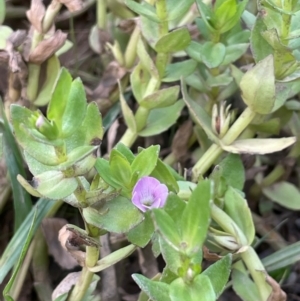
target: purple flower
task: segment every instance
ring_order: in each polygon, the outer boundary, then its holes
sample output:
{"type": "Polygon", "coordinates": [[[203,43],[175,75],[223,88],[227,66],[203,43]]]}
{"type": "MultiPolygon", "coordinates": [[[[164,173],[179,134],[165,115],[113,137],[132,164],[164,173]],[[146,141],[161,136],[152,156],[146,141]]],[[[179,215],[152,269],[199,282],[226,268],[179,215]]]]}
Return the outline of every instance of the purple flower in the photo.
{"type": "Polygon", "coordinates": [[[168,189],[166,185],[162,184],[156,179],[152,177],[143,177],[137,182],[133,189],[132,196],[132,201],[135,206],[144,212],[151,209],[155,208],[159,208],[164,206],[168,195],[168,189]]]}

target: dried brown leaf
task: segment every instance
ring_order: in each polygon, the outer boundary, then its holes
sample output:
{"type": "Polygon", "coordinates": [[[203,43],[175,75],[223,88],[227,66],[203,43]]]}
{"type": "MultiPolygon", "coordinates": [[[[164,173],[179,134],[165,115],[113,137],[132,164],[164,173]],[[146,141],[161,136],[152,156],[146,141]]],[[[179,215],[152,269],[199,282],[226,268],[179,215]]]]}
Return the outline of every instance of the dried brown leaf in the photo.
{"type": "Polygon", "coordinates": [[[60,3],[65,5],[70,12],[74,12],[82,9],[83,7],[83,1],[81,0],[56,0],[57,2],[61,2],[60,3]]]}
{"type": "Polygon", "coordinates": [[[54,300],[60,296],[70,291],[72,287],[76,284],[80,276],[81,272],[74,272],[69,274],[59,283],[59,284],[55,289],[52,294],[52,300],[54,300]]]}
{"type": "Polygon", "coordinates": [[[107,134],[107,152],[110,153],[116,140],[117,131],[119,126],[119,122],[117,118],[110,127],[107,134]]]}
{"type": "Polygon", "coordinates": [[[23,44],[26,38],[27,34],[25,30],[18,30],[16,31],[15,31],[9,36],[8,41],[12,43],[13,47],[16,48],[23,44]]]}
{"type": "Polygon", "coordinates": [[[118,28],[124,32],[130,34],[134,29],[136,25],[136,21],[133,19],[124,19],[126,20],[121,20],[119,24],[118,23],[118,28]]]}
{"type": "Polygon", "coordinates": [[[266,276],[266,282],[272,287],[272,291],[270,295],[267,300],[268,301],[286,301],[287,299],[286,293],[282,290],[281,289],[280,285],[270,276],[267,273],[266,276]]]}
{"type": "Polygon", "coordinates": [[[71,269],[78,265],[77,261],[64,249],[58,239],[58,235],[59,231],[63,226],[67,224],[67,220],[60,218],[45,218],[42,223],[42,229],[48,246],[48,250],[49,254],[53,256],[54,260],[63,268],[67,269],[71,269]]]}
{"type": "Polygon", "coordinates": [[[203,258],[209,261],[215,262],[216,261],[217,261],[223,257],[221,256],[216,253],[211,253],[209,249],[208,248],[204,246],[202,249],[203,251],[203,258]]]}
{"type": "Polygon", "coordinates": [[[35,49],[30,52],[28,61],[32,63],[39,64],[43,63],[45,61],[50,57],[59,49],[60,49],[65,42],[67,38],[67,34],[62,32],[61,30],[57,30],[54,35],[49,38],[42,41],[37,45],[35,49]]]}
{"type": "Polygon", "coordinates": [[[182,161],[186,155],[188,151],[188,143],[189,139],[192,134],[193,130],[193,125],[191,120],[188,120],[182,124],[177,131],[173,139],[171,148],[174,155],[177,161],[182,161]]]}
{"type": "Polygon", "coordinates": [[[68,252],[69,252],[71,256],[75,259],[80,266],[85,266],[85,258],[86,256],[85,252],[84,252],[79,249],[79,245],[74,244],[74,236],[72,232],[68,230],[66,225],[59,231],[59,235],[58,238],[60,242],[62,247],[68,252]]]}
{"type": "Polygon", "coordinates": [[[36,30],[40,33],[44,32],[43,31],[42,27],[43,27],[42,23],[45,15],[45,7],[42,1],[43,0],[32,0],[31,2],[31,6],[29,10],[26,13],[28,19],[34,28],[36,30]]]}
{"type": "Polygon", "coordinates": [[[112,61],[107,67],[101,80],[99,84],[93,92],[92,94],[92,98],[95,99],[100,98],[104,99],[109,98],[110,95],[117,87],[118,80],[120,80],[125,76],[127,72],[126,69],[121,67],[116,61],[112,61]]]}

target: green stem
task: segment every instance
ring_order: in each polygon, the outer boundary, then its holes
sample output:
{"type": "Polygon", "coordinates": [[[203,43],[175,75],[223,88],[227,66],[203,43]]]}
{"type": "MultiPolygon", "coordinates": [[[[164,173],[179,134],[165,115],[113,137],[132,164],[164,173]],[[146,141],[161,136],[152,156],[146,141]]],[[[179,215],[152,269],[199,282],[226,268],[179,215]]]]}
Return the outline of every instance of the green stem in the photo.
{"type": "Polygon", "coordinates": [[[271,288],[268,283],[267,285],[266,278],[266,274],[265,269],[259,258],[257,254],[251,246],[250,245],[246,251],[241,253],[241,257],[250,273],[258,289],[260,296],[260,301],[267,301],[269,296],[271,292],[271,288]]]}
{"type": "MultiPolygon", "coordinates": [[[[229,145],[233,143],[251,122],[255,116],[255,113],[251,109],[247,107],[244,111],[231,127],[225,135],[221,141],[221,143],[225,145],[229,145]]],[[[193,180],[198,180],[199,176],[204,174],[212,165],[223,152],[222,147],[216,144],[212,144],[210,147],[195,165],[192,170],[193,176],[193,180]]]]}
{"type": "Polygon", "coordinates": [[[107,25],[107,14],[106,9],[107,11],[107,5],[106,0],[97,0],[97,27],[100,29],[106,29],[107,25]]]}
{"type": "Polygon", "coordinates": [[[124,144],[125,145],[130,148],[136,140],[138,136],[138,134],[136,133],[134,133],[128,128],[122,137],[119,142],[124,144]]]}
{"type": "Polygon", "coordinates": [[[54,20],[60,10],[62,6],[62,5],[60,2],[56,1],[52,1],[48,7],[47,8],[43,21],[43,33],[47,33],[50,29],[53,24],[54,24],[54,20]]]}
{"type": "MultiPolygon", "coordinates": [[[[86,246],[86,256],[85,267],[83,267],[82,271],[78,280],[74,288],[68,298],[68,301],[81,301],[87,290],[90,286],[94,273],[94,272],[89,271],[88,267],[94,267],[97,263],[99,256],[99,249],[95,247],[90,246],[86,246]]],[[[88,225],[87,223],[85,227],[89,236],[93,237],[95,238],[99,236],[99,231],[92,226],[88,225]]]]}
{"type": "Polygon", "coordinates": [[[89,287],[93,277],[94,273],[89,271],[87,267],[84,267],[81,272],[80,276],[74,288],[68,298],[67,301],[82,301],[84,295],[89,287]]]}

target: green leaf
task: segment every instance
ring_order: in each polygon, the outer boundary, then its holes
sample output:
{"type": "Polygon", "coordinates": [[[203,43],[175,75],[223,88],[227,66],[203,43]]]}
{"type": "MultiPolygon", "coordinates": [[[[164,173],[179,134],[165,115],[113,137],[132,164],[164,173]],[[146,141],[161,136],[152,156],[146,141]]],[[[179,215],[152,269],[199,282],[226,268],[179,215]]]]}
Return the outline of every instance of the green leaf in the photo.
{"type": "Polygon", "coordinates": [[[144,2],[141,4],[136,2],[132,0],[125,0],[125,4],[133,11],[139,15],[141,15],[153,21],[158,22],[159,22],[159,20],[156,14],[155,9],[155,8],[146,2],[144,2]]]}
{"type": "Polygon", "coordinates": [[[248,127],[252,130],[256,132],[266,133],[274,135],[279,135],[280,129],[280,119],[278,118],[273,118],[259,124],[252,124],[248,127]]]}
{"type": "Polygon", "coordinates": [[[177,52],[185,49],[189,45],[191,41],[191,37],[188,29],[186,28],[179,28],[161,37],[156,43],[154,47],[157,52],[168,53],[173,52],[177,52]]]}
{"type": "Polygon", "coordinates": [[[226,46],[226,51],[224,59],[222,63],[220,64],[223,66],[227,65],[236,61],[244,54],[245,54],[249,46],[249,44],[247,43],[243,43],[241,44],[237,44],[226,46]]]}
{"type": "Polygon", "coordinates": [[[8,245],[6,247],[4,252],[1,257],[0,262],[0,283],[4,282],[3,281],[17,261],[21,253],[22,248],[30,231],[31,223],[35,214],[36,214],[36,217],[33,230],[33,234],[37,230],[43,219],[52,212],[56,212],[57,208],[61,206],[62,202],[56,202],[50,201],[41,197],[24,220],[22,224],[17,231],[10,240],[8,245]]]}
{"type": "Polygon", "coordinates": [[[133,161],[131,165],[132,174],[137,173],[138,175],[138,179],[143,178],[141,177],[147,176],[152,172],[155,167],[156,166],[160,148],[158,145],[153,145],[145,149],[143,149],[136,157],[133,161]]]}
{"type": "Polygon", "coordinates": [[[203,63],[202,58],[201,54],[202,48],[202,44],[199,43],[194,41],[191,41],[190,45],[185,50],[190,57],[197,62],[203,63]]]}
{"type": "Polygon", "coordinates": [[[245,172],[243,164],[241,159],[239,155],[232,154],[228,154],[220,163],[219,165],[221,168],[221,174],[226,181],[228,185],[233,187],[234,188],[241,190],[243,189],[245,180],[245,172]]]}
{"type": "MultiPolygon", "coordinates": [[[[233,5],[236,4],[235,0],[228,0],[223,2],[222,2],[221,6],[218,8],[218,12],[216,11],[215,19],[216,18],[217,19],[220,17],[224,19],[223,23],[220,27],[219,25],[220,31],[220,33],[224,33],[228,31],[232,28],[239,22],[242,15],[248,2],[248,0],[244,0],[240,2],[238,2],[238,5],[233,5]]],[[[222,23],[219,20],[218,24],[222,23]]]]}
{"type": "Polygon", "coordinates": [[[216,296],[213,287],[208,277],[204,275],[200,274],[191,283],[187,283],[181,278],[174,280],[170,285],[170,296],[172,301],[195,301],[199,300],[199,296],[201,296],[201,301],[216,301],[216,296]]]}
{"type": "Polygon", "coordinates": [[[272,139],[274,138],[262,139],[258,138],[252,139],[247,139],[237,140],[230,145],[226,146],[221,144],[222,149],[229,152],[234,153],[265,154],[276,152],[284,149],[290,146],[295,143],[296,139],[295,137],[291,137],[287,138],[282,138],[272,139]]]}
{"type": "Polygon", "coordinates": [[[122,90],[120,82],[119,83],[120,97],[120,101],[123,115],[127,126],[133,133],[136,133],[137,129],[137,127],[135,117],[132,111],[129,107],[122,93],[122,90]]]}
{"type": "Polygon", "coordinates": [[[104,229],[110,232],[121,233],[126,233],[130,230],[137,225],[142,222],[143,216],[137,208],[132,204],[130,200],[119,195],[118,197],[106,203],[101,207],[101,211],[96,210],[92,208],[83,208],[83,216],[86,222],[91,224],[101,229],[104,229]]]}
{"type": "Polygon", "coordinates": [[[243,301],[247,301],[260,300],[260,296],[257,287],[253,281],[251,280],[247,274],[247,271],[243,271],[243,272],[235,268],[232,270],[232,274],[233,288],[237,295],[241,297],[243,301]]]}
{"type": "Polygon", "coordinates": [[[78,129],[78,126],[75,133],[66,139],[66,142],[68,150],[72,150],[80,146],[85,145],[99,145],[104,135],[104,131],[102,125],[102,118],[97,105],[95,102],[90,102],[87,107],[86,114],[82,123],[78,129]]]}
{"type": "Polygon", "coordinates": [[[182,214],[180,221],[180,227],[182,243],[182,247],[186,253],[192,255],[198,252],[202,247],[207,235],[207,232],[210,220],[210,203],[211,199],[212,185],[209,180],[204,180],[199,182],[197,186],[193,191],[191,196],[182,214]]]}
{"type": "Polygon", "coordinates": [[[181,62],[171,64],[167,65],[165,72],[164,78],[161,80],[164,82],[171,82],[180,80],[181,77],[185,78],[186,77],[194,72],[197,66],[197,62],[195,60],[191,59],[189,60],[185,60],[181,62]]]}
{"type": "Polygon", "coordinates": [[[274,64],[274,60],[272,54],[258,63],[243,76],[240,83],[240,87],[242,91],[242,97],[244,101],[250,108],[253,111],[260,114],[269,114],[272,110],[274,105],[275,99],[275,85],[274,64]]]}
{"type": "MultiPolygon", "coordinates": [[[[74,192],[78,185],[76,178],[66,178],[62,172],[53,170],[54,171],[48,171],[34,177],[30,185],[40,194],[45,197],[55,200],[61,199],[70,195],[74,192]]],[[[18,178],[21,176],[19,174],[18,178]]]]}
{"type": "Polygon", "coordinates": [[[194,121],[203,128],[203,129],[206,133],[210,139],[216,142],[218,141],[218,137],[216,136],[212,130],[211,123],[211,119],[207,112],[199,105],[194,101],[190,98],[189,94],[188,94],[186,85],[183,79],[182,78],[181,83],[182,91],[184,100],[192,116],[194,121]]]}
{"type": "MultiPolygon", "coordinates": [[[[225,24],[232,19],[235,15],[237,11],[237,5],[235,0],[225,0],[219,5],[215,5],[214,7],[214,11],[215,27],[219,29],[223,29],[221,28],[227,25],[225,24]]],[[[226,26],[226,30],[222,31],[225,32],[231,28],[228,29],[227,27],[226,26]]]]}
{"type": "MultiPolygon", "coordinates": [[[[3,25],[0,24],[0,50],[4,50],[6,47],[6,42],[9,37],[13,32],[13,31],[10,27],[3,25]]],[[[1,15],[1,11],[0,13],[1,15]]]]}
{"type": "Polygon", "coordinates": [[[6,13],[6,9],[5,0],[0,0],[0,25],[3,24],[5,17],[6,13]]]}
{"type": "Polygon", "coordinates": [[[171,87],[159,90],[147,96],[140,102],[139,105],[148,109],[161,108],[168,107],[174,104],[176,101],[178,97],[179,91],[179,86],[173,86],[171,87]]]}
{"type": "Polygon", "coordinates": [[[266,30],[267,30],[267,28],[265,24],[261,15],[259,14],[256,19],[253,29],[251,32],[250,42],[251,44],[251,50],[254,58],[256,62],[258,62],[262,60],[268,56],[273,53],[273,49],[266,40],[262,38],[261,33],[262,32],[266,30]]]}
{"type": "Polygon", "coordinates": [[[119,183],[114,180],[111,174],[109,163],[108,161],[102,158],[98,158],[96,161],[95,166],[96,169],[102,179],[109,185],[115,188],[122,188],[119,183]]]}
{"type": "Polygon", "coordinates": [[[251,212],[247,202],[233,187],[229,187],[226,192],[224,198],[224,211],[228,214],[241,230],[245,236],[249,245],[251,245],[255,237],[255,229],[252,218],[251,212]]]}
{"type": "Polygon", "coordinates": [[[201,274],[206,276],[209,278],[212,285],[217,298],[218,297],[219,297],[223,291],[228,281],[230,274],[231,269],[232,255],[228,254],[210,266],[201,274]]]}
{"type": "Polygon", "coordinates": [[[51,100],[48,106],[47,113],[47,117],[51,120],[55,120],[56,125],[60,130],[62,127],[62,123],[63,113],[65,110],[67,103],[71,87],[72,82],[72,78],[69,72],[65,68],[61,68],[60,72],[55,85],[55,88],[52,95],[51,100]]]}
{"type": "Polygon", "coordinates": [[[165,283],[151,280],[141,275],[137,274],[133,274],[132,277],[134,281],[135,281],[142,291],[143,291],[154,301],[170,301],[169,294],[169,285],[165,283]]]}
{"type": "Polygon", "coordinates": [[[25,171],[22,157],[17,144],[15,140],[5,114],[2,102],[1,101],[0,107],[3,120],[3,124],[0,124],[0,129],[3,135],[0,139],[4,141],[1,146],[2,148],[1,152],[3,151],[12,189],[13,196],[14,212],[14,233],[19,228],[23,221],[29,213],[32,208],[32,203],[30,195],[26,192],[17,180],[17,175],[20,174],[25,177],[25,171]]]}
{"type": "Polygon", "coordinates": [[[25,242],[22,248],[20,256],[10,279],[5,287],[3,291],[3,295],[6,300],[9,301],[13,301],[12,297],[8,294],[14,284],[15,280],[27,253],[27,251],[30,245],[34,232],[35,232],[34,225],[36,221],[37,211],[35,210],[30,226],[28,234],[25,240],[25,242]]]}
{"type": "MultiPolygon", "coordinates": [[[[77,130],[77,126],[83,122],[86,112],[86,106],[87,108],[85,91],[81,80],[78,78],[72,82],[68,96],[67,102],[66,103],[65,110],[60,112],[60,114],[63,114],[61,122],[61,132],[63,137],[67,137],[77,130]]],[[[56,122],[56,119],[53,120],[56,122]]]]}
{"type": "Polygon", "coordinates": [[[176,251],[162,236],[159,236],[159,248],[162,256],[166,264],[166,267],[172,272],[177,275],[183,264],[182,259],[182,254],[180,254],[177,249],[176,251]]]}
{"type": "Polygon", "coordinates": [[[168,187],[169,191],[178,192],[179,188],[175,178],[172,174],[171,172],[164,162],[158,158],[157,161],[157,163],[154,169],[151,173],[150,176],[151,176],[157,179],[162,183],[163,183],[168,187]]]}
{"type": "Polygon", "coordinates": [[[140,38],[137,44],[137,53],[141,63],[144,68],[151,74],[153,78],[158,79],[159,77],[158,71],[153,61],[150,56],[146,50],[144,43],[143,42],[140,38]]]}
{"type": "Polygon", "coordinates": [[[55,86],[56,80],[59,74],[60,68],[60,64],[59,60],[56,55],[53,55],[47,60],[46,77],[43,85],[37,97],[34,101],[35,106],[43,106],[49,103],[54,86],[55,86]]]}
{"type": "Polygon", "coordinates": [[[300,242],[296,242],[279,250],[272,254],[262,259],[262,262],[267,271],[269,271],[269,272],[283,268],[293,264],[299,261],[300,259],[300,242]]]}
{"type": "Polygon", "coordinates": [[[181,239],[177,229],[177,226],[175,222],[169,214],[167,213],[162,209],[153,209],[152,211],[155,218],[155,224],[156,228],[162,236],[170,245],[173,248],[178,251],[180,249],[181,239]]]}
{"type": "Polygon", "coordinates": [[[169,194],[165,205],[164,208],[165,211],[174,221],[175,222],[179,221],[181,218],[185,208],[186,208],[186,202],[183,201],[180,197],[173,193],[172,193],[170,194],[169,194]]]}
{"type": "Polygon", "coordinates": [[[133,94],[135,98],[138,103],[144,98],[145,93],[147,89],[150,78],[150,74],[144,66],[140,63],[138,63],[135,67],[133,71],[130,76],[130,80],[133,94]]]}
{"type": "Polygon", "coordinates": [[[167,0],[167,6],[168,16],[168,20],[174,20],[183,16],[187,13],[194,1],[192,0],[187,0],[183,1],[179,0],[167,0]]]}
{"type": "Polygon", "coordinates": [[[115,251],[104,257],[98,261],[97,261],[96,265],[89,269],[91,272],[96,273],[101,271],[113,265],[132,254],[137,248],[136,246],[132,245],[128,245],[128,246],[121,248],[116,251],[115,251]]]}
{"type": "Polygon", "coordinates": [[[213,32],[217,32],[216,31],[211,24],[211,20],[213,19],[213,13],[211,9],[202,1],[204,0],[197,0],[194,2],[196,2],[198,9],[200,13],[201,17],[209,31],[215,33],[213,32]]]}
{"type": "Polygon", "coordinates": [[[201,58],[204,64],[209,68],[215,68],[221,65],[225,57],[226,52],[226,48],[224,44],[220,43],[206,42],[202,45],[200,52],[201,50],[201,58]]]}
{"type": "Polygon", "coordinates": [[[125,156],[129,163],[131,164],[135,158],[135,157],[131,150],[126,146],[122,143],[119,142],[115,147],[115,149],[119,151],[123,156],[125,156]]]}
{"type": "Polygon", "coordinates": [[[293,210],[300,210],[300,192],[296,186],[294,184],[287,182],[281,181],[283,182],[279,182],[267,187],[264,187],[263,190],[264,195],[268,197],[271,200],[277,203],[286,208],[293,210]]]}
{"type": "Polygon", "coordinates": [[[129,189],[131,176],[132,175],[130,163],[128,161],[125,156],[122,155],[118,150],[114,149],[113,149],[110,154],[110,162],[109,160],[110,168],[110,172],[113,179],[120,184],[121,188],[123,186],[129,189]]]}
{"type": "Polygon", "coordinates": [[[154,232],[154,225],[150,215],[151,211],[149,211],[144,214],[144,220],[138,225],[132,229],[127,233],[127,237],[130,242],[140,247],[145,247],[149,242],[154,232]]]}
{"type": "Polygon", "coordinates": [[[182,110],[184,106],[184,102],[181,100],[179,100],[172,105],[166,108],[155,109],[151,110],[151,111],[148,118],[146,127],[141,131],[138,134],[143,137],[147,137],[156,135],[161,133],[165,131],[173,125],[176,121],[180,115],[181,111],[182,110]]]}
{"type": "Polygon", "coordinates": [[[53,145],[46,144],[45,141],[38,141],[33,137],[29,131],[29,128],[33,129],[30,119],[34,116],[34,113],[24,107],[17,105],[12,104],[11,107],[11,115],[14,132],[19,144],[33,157],[37,160],[44,164],[49,165],[56,165],[60,163],[53,145]]]}

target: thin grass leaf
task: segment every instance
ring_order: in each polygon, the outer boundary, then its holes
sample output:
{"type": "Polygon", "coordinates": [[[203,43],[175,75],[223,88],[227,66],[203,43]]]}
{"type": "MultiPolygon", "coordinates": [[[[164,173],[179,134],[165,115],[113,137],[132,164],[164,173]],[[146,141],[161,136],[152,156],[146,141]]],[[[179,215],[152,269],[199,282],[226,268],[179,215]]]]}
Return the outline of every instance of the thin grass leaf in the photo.
{"type": "Polygon", "coordinates": [[[8,294],[11,289],[17,276],[19,270],[21,266],[26,255],[28,249],[30,245],[34,232],[34,226],[36,219],[37,212],[37,208],[35,208],[33,216],[32,221],[30,225],[29,231],[24,244],[22,248],[21,253],[16,266],[12,275],[9,281],[5,287],[3,291],[3,295],[6,301],[14,301],[14,299],[8,294]]]}
{"type": "Polygon", "coordinates": [[[296,242],[262,259],[262,263],[263,263],[268,272],[276,270],[294,264],[295,262],[300,261],[300,242],[296,242]]]}
{"type": "Polygon", "coordinates": [[[10,241],[3,254],[0,260],[0,285],[6,276],[15,264],[21,253],[22,247],[30,229],[30,223],[33,217],[36,210],[36,216],[35,223],[33,227],[33,233],[35,233],[41,222],[46,216],[49,216],[59,208],[62,203],[58,202],[51,201],[41,198],[37,203],[32,209],[28,215],[10,241]]]}
{"type": "Polygon", "coordinates": [[[0,108],[3,119],[3,123],[0,123],[0,130],[3,134],[3,149],[5,160],[9,175],[11,183],[13,193],[14,211],[14,232],[16,232],[32,208],[32,203],[30,195],[24,189],[17,180],[17,175],[20,174],[24,177],[26,177],[25,172],[23,165],[23,161],[17,144],[12,133],[8,122],[5,114],[2,102],[1,103],[0,108]]]}

